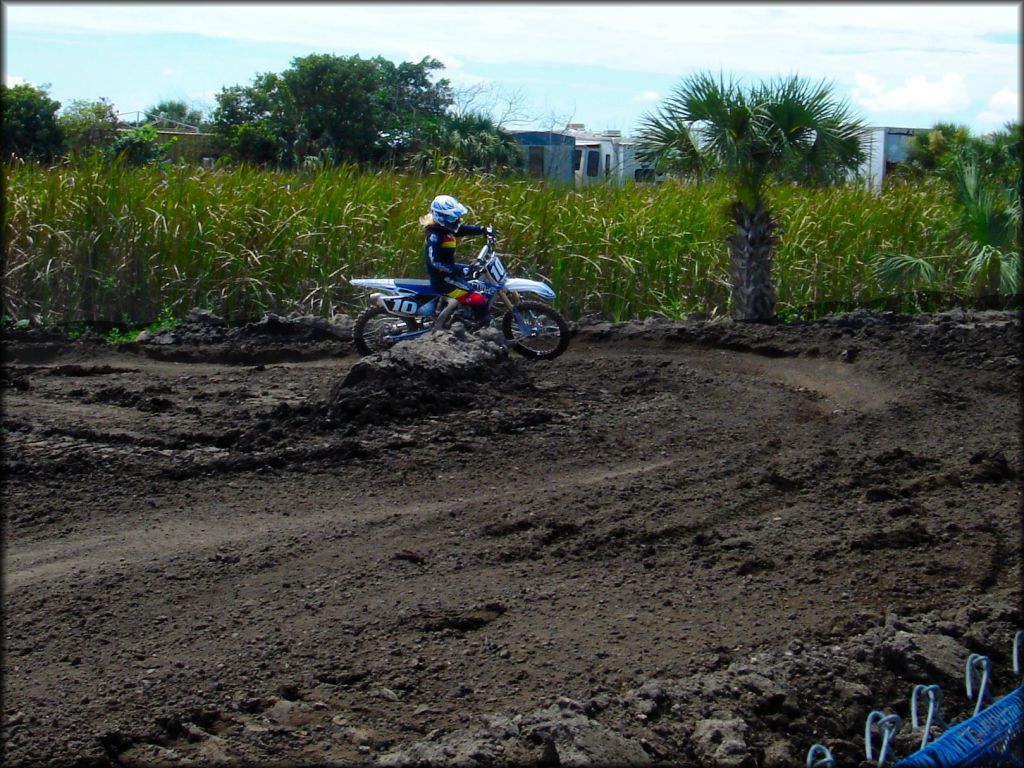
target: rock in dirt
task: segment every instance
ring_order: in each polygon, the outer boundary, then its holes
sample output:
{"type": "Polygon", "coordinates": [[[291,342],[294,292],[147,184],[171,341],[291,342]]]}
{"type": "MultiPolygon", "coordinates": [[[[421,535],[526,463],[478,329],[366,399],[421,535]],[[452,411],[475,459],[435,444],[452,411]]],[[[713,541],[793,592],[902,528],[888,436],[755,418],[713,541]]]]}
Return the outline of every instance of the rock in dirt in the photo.
{"type": "Polygon", "coordinates": [[[755,762],[746,741],[749,729],[744,721],[737,718],[699,720],[694,726],[693,739],[698,751],[707,763],[722,768],[753,768],[755,762]]]}
{"type": "Polygon", "coordinates": [[[529,741],[544,744],[545,755],[555,760],[555,764],[565,766],[612,765],[625,766],[638,766],[651,764],[651,758],[637,741],[628,739],[614,730],[587,716],[584,706],[572,700],[563,698],[550,707],[538,710],[522,718],[518,725],[520,730],[529,741]]]}

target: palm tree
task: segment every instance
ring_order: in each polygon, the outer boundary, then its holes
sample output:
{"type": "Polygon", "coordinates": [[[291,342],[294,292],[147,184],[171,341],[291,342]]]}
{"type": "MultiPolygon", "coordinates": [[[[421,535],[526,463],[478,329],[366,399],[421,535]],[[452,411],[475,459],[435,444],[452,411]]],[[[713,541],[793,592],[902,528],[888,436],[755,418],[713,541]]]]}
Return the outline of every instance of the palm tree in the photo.
{"type": "Polygon", "coordinates": [[[775,320],[775,294],[770,276],[777,225],[766,205],[765,188],[771,179],[821,184],[837,181],[856,171],[863,159],[862,139],[866,129],[861,121],[853,117],[845,104],[837,101],[826,82],[811,84],[795,76],[770,81],[745,90],[738,84],[700,72],[681,82],[656,114],[643,117],[639,150],[640,157],[663,168],[691,174],[717,168],[733,180],[736,197],[729,210],[736,231],[727,237],[732,270],[732,312],[737,320],[768,322],[775,320]]]}
{"type": "Polygon", "coordinates": [[[446,115],[428,124],[420,137],[418,143],[412,147],[409,157],[411,166],[424,170],[463,170],[471,172],[496,172],[516,167],[520,162],[519,146],[513,137],[495,124],[490,118],[472,113],[461,115],[446,115]]]}
{"type": "Polygon", "coordinates": [[[961,204],[960,223],[962,231],[961,244],[967,256],[967,280],[982,297],[996,303],[998,294],[1011,295],[1018,293],[1020,284],[1021,200],[1019,189],[1012,187],[999,188],[998,181],[984,179],[978,161],[964,152],[954,157],[950,165],[950,175],[956,199],[961,204]]]}

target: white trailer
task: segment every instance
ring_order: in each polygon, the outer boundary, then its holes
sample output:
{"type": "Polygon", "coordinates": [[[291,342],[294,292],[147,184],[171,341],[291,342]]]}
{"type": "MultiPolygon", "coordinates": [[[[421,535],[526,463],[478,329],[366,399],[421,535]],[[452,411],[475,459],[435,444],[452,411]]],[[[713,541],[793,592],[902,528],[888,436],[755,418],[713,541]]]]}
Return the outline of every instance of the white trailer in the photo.
{"type": "Polygon", "coordinates": [[[924,129],[889,127],[873,127],[869,129],[864,141],[866,158],[858,174],[873,191],[877,192],[881,190],[885,178],[895,165],[907,161],[912,137],[918,133],[926,133],[930,129],[924,129]]]}
{"type": "Polygon", "coordinates": [[[567,127],[565,133],[575,138],[574,171],[576,186],[582,187],[599,182],[624,183],[628,181],[640,182],[662,180],[663,176],[657,176],[652,165],[640,162],[636,156],[636,139],[623,137],[619,130],[588,131],[583,124],[571,123],[567,127]]]}

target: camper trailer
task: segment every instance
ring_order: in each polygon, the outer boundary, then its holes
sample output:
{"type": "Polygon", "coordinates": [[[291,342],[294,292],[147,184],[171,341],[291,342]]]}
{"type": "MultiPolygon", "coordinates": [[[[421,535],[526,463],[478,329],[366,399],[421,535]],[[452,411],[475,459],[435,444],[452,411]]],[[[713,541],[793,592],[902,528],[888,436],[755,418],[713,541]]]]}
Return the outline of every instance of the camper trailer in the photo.
{"type": "Polygon", "coordinates": [[[636,156],[636,139],[623,137],[619,130],[588,131],[583,124],[569,123],[565,132],[575,138],[575,146],[573,166],[576,186],[581,187],[598,182],[624,183],[628,181],[641,182],[660,180],[656,175],[653,167],[639,161],[636,156]]]}
{"type": "Polygon", "coordinates": [[[573,151],[575,144],[574,138],[560,131],[511,131],[512,135],[520,145],[524,167],[529,175],[534,178],[544,178],[569,184],[573,183],[573,151]]]}

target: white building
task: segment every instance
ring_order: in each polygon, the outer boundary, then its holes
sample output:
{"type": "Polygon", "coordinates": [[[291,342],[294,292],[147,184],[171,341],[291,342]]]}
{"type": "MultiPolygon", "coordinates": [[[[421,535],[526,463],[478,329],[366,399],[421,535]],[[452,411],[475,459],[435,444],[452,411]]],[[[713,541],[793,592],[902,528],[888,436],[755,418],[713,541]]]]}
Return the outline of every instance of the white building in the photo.
{"type": "Polygon", "coordinates": [[[868,133],[864,143],[866,158],[860,169],[858,174],[873,191],[880,191],[886,176],[896,164],[907,161],[912,137],[919,133],[926,133],[931,129],[886,127],[873,127],[868,129],[868,133]]]}
{"type": "Polygon", "coordinates": [[[513,135],[521,145],[527,170],[531,176],[549,178],[564,181],[572,181],[577,188],[600,182],[615,183],[656,181],[665,177],[655,174],[653,166],[640,162],[636,157],[636,139],[623,137],[618,130],[588,131],[583,124],[570,123],[564,131],[513,131],[513,135]],[[571,149],[571,165],[566,164],[566,153],[571,149]]]}

